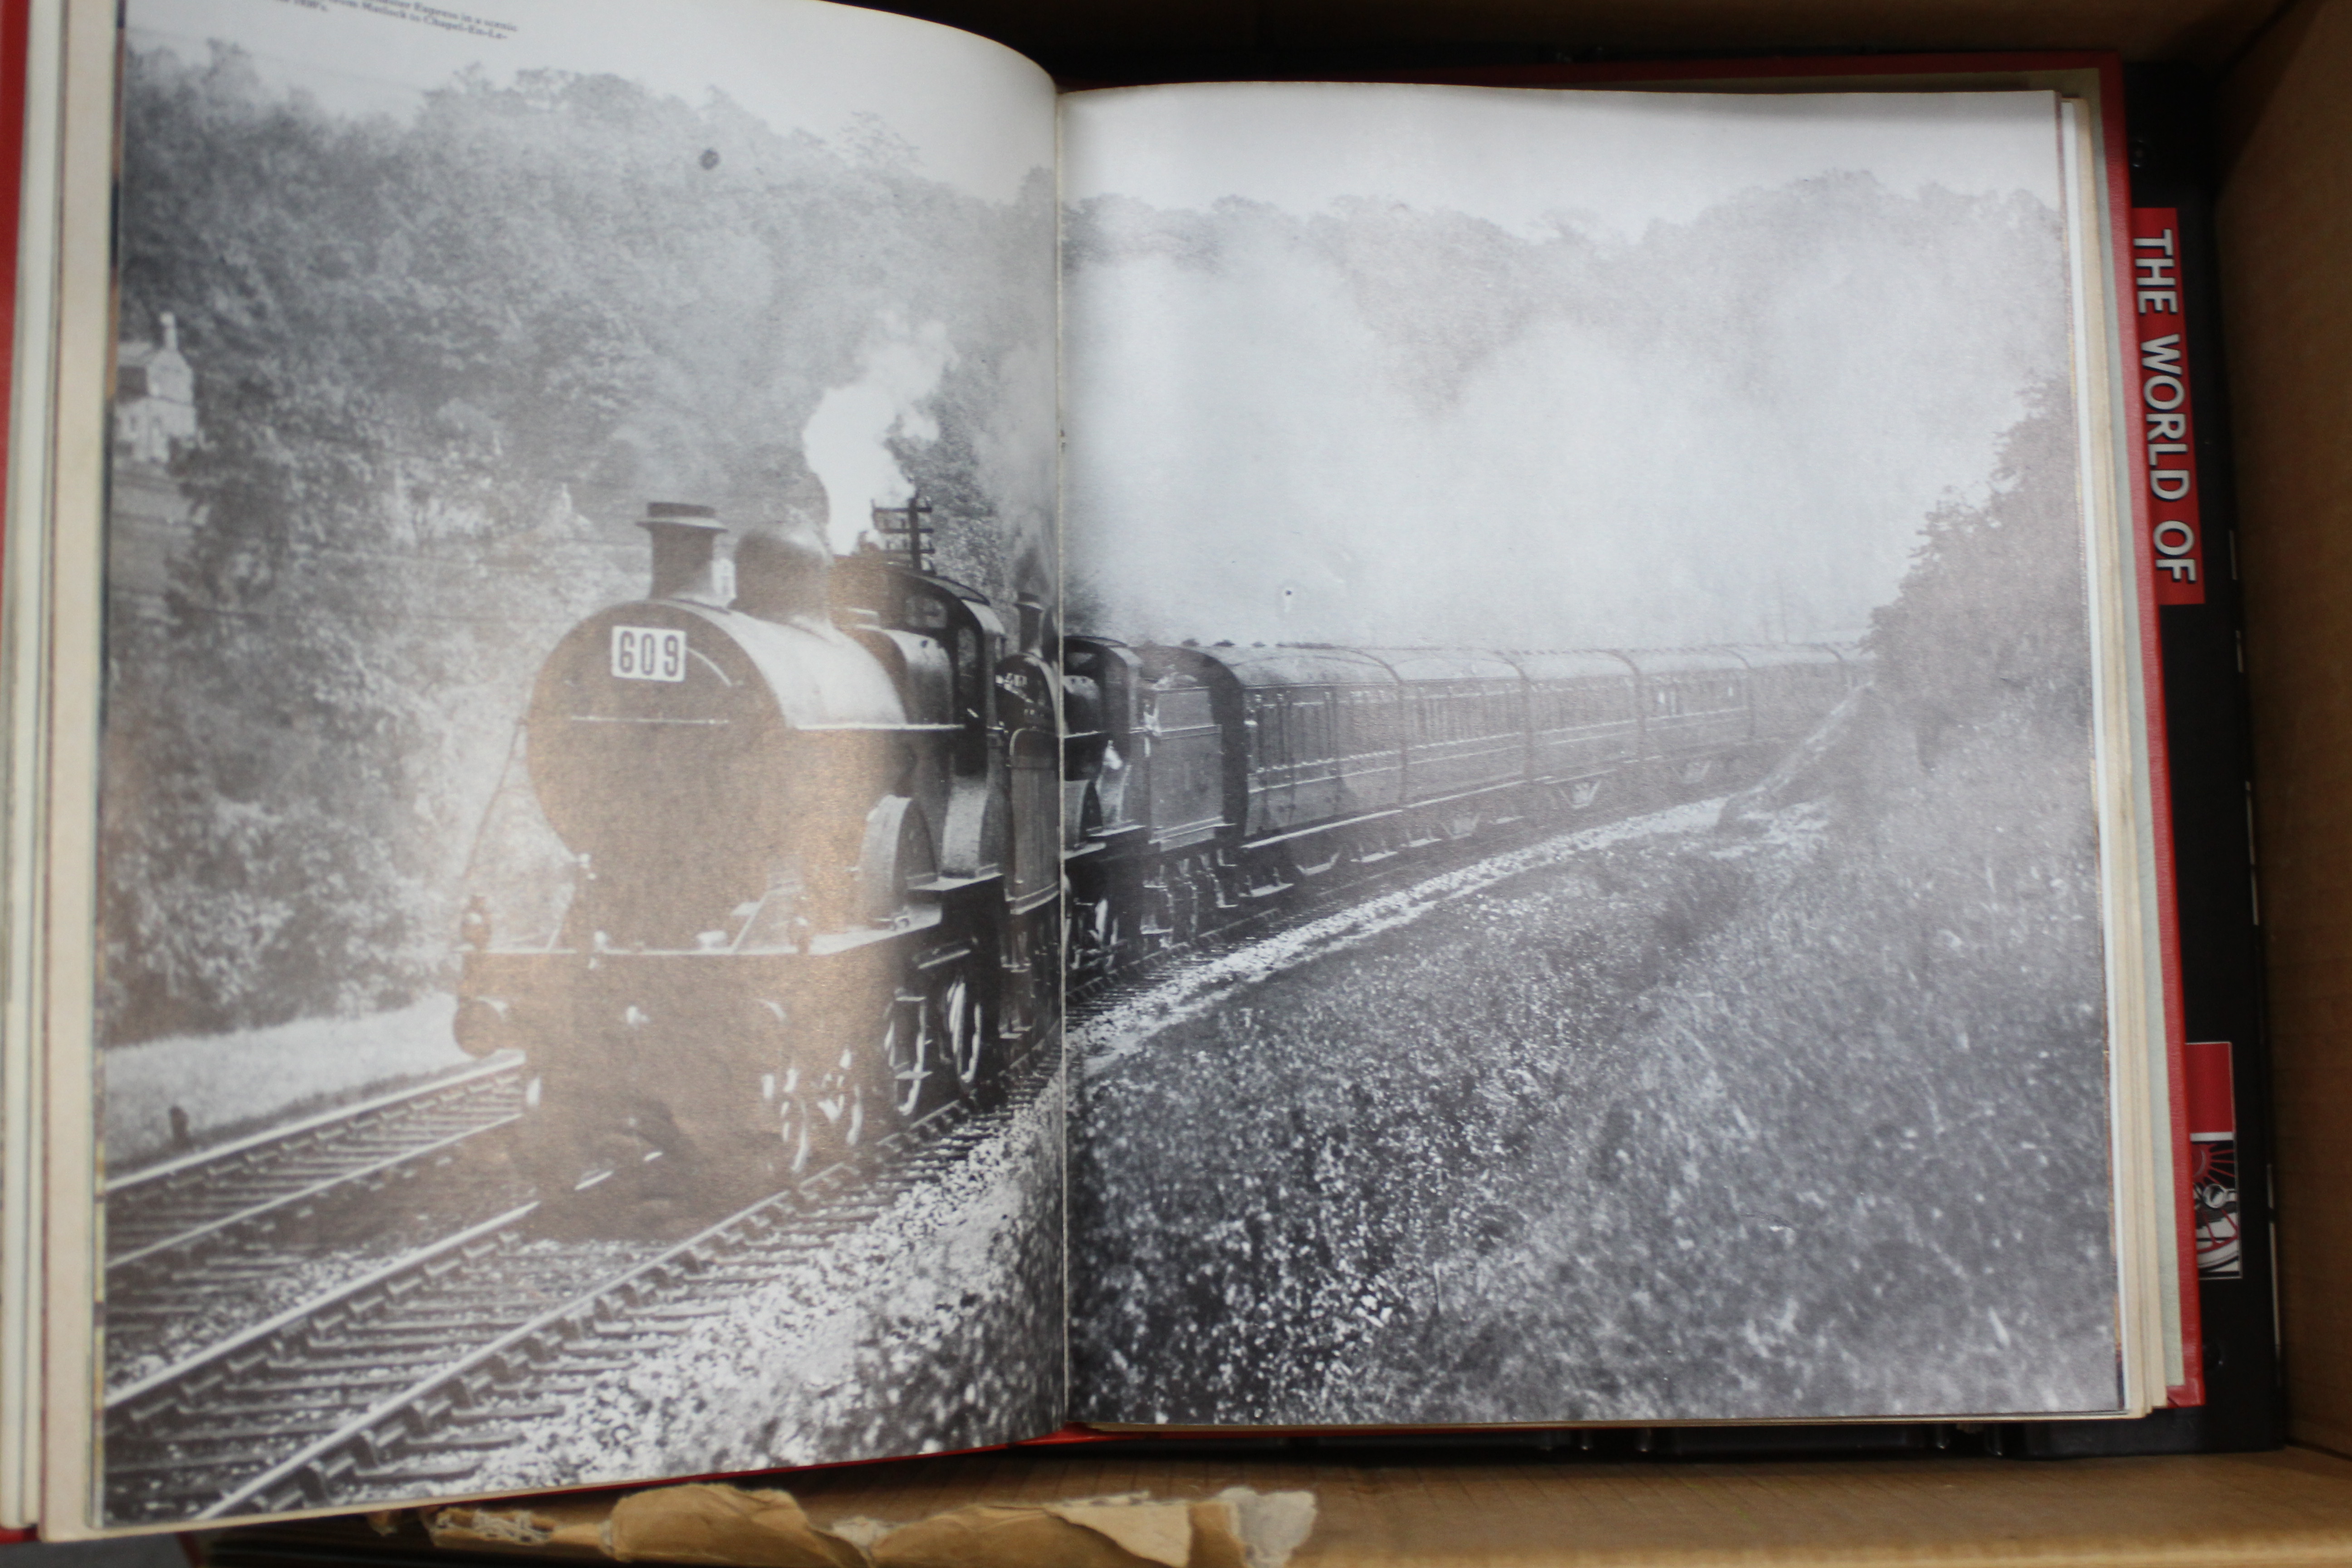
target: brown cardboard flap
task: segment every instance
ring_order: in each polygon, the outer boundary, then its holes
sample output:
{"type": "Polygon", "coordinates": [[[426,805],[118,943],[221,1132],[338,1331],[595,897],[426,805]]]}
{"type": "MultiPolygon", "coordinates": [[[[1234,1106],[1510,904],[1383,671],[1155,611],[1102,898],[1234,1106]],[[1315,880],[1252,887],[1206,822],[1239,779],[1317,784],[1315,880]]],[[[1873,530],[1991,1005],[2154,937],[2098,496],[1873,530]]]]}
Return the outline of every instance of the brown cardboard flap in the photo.
{"type": "Polygon", "coordinates": [[[1139,1460],[1111,1452],[1073,1459],[1015,1455],[898,1462],[793,1475],[793,1497],[717,1487],[662,1488],[620,1499],[583,1495],[532,1504],[527,1528],[481,1519],[498,1509],[441,1510],[433,1532],[439,1544],[541,1555],[617,1557],[614,1518],[639,1510],[674,1533],[627,1535],[635,1561],[873,1568],[1454,1568],[1576,1564],[1582,1568],[1710,1568],[1876,1564],[2270,1565],[2352,1563],[2352,1462],[2310,1452],[2034,1463],[1963,1458],[1726,1466],[1502,1462],[1419,1465],[1202,1458],[1139,1460]],[[785,1540],[817,1555],[783,1556],[785,1540]]]}
{"type": "Polygon", "coordinates": [[[866,1554],[849,1542],[813,1528],[793,1498],[781,1490],[745,1491],[725,1485],[682,1485],[628,1496],[614,1506],[603,1543],[615,1560],[746,1565],[750,1568],[866,1568],[866,1554]]]}
{"type": "Polygon", "coordinates": [[[1246,1488],[1230,1488],[1208,1499],[1154,1499],[1148,1491],[1046,1501],[973,1501],[926,1513],[923,1500],[904,1498],[885,1520],[829,1510],[825,1528],[819,1528],[788,1492],[696,1482],[613,1497],[571,1497],[534,1506],[453,1507],[426,1511],[423,1523],[435,1545],[452,1550],[509,1551],[572,1557],[593,1554],[618,1561],[730,1565],[735,1568],[1282,1568],[1314,1527],[1315,1500],[1302,1491],[1265,1497],[1246,1488]]]}
{"type": "Polygon", "coordinates": [[[1190,1523],[1183,1504],[1165,1504],[1137,1510],[1144,1552],[1132,1552],[1118,1538],[1062,1516],[1062,1510],[1033,1507],[978,1504],[893,1530],[877,1542],[874,1559],[877,1568],[1021,1568],[1045,1563],[1069,1568],[1185,1568],[1191,1547],[1190,1523]],[[1173,1528],[1157,1516],[1173,1512],[1173,1528]]]}
{"type": "Polygon", "coordinates": [[[2273,1064],[2280,1289],[2295,1438],[2352,1453],[2352,1056],[2346,1051],[2352,958],[2352,826],[2343,782],[2352,774],[2352,683],[2347,683],[2347,607],[2352,576],[2352,384],[2344,374],[2352,339],[2352,2],[2310,0],[2284,16],[2235,73],[2222,108],[2234,153],[2219,213],[2246,605],[2245,655],[2255,724],[2255,786],[2273,1064]]]}

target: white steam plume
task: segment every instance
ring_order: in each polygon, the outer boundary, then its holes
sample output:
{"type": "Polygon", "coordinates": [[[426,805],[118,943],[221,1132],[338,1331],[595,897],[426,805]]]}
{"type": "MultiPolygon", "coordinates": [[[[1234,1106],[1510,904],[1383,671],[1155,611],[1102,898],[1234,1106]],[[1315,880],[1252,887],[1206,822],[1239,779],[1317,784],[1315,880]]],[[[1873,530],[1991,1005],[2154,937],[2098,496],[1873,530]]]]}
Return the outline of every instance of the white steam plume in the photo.
{"type": "Polygon", "coordinates": [[[860,353],[860,374],[855,382],[826,392],[802,433],[808,465],[823,484],[828,499],[828,540],[835,553],[848,553],[871,528],[871,507],[903,505],[913,489],[886,444],[893,435],[926,444],[940,437],[939,425],[926,406],[955,357],[944,323],[935,321],[913,328],[896,312],[886,311],[877,318],[860,353]]]}

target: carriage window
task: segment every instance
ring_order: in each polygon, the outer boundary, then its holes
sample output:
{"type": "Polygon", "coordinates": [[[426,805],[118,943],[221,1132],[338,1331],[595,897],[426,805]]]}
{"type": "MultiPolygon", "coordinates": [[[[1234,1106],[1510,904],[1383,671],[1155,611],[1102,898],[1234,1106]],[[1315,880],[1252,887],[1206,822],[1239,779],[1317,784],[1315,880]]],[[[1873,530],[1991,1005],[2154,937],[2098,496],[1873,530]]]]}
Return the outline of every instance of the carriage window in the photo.
{"type": "Polygon", "coordinates": [[[1210,721],[1207,691],[1197,687],[1156,692],[1150,721],[1161,732],[1181,728],[1203,726],[1210,721]]]}

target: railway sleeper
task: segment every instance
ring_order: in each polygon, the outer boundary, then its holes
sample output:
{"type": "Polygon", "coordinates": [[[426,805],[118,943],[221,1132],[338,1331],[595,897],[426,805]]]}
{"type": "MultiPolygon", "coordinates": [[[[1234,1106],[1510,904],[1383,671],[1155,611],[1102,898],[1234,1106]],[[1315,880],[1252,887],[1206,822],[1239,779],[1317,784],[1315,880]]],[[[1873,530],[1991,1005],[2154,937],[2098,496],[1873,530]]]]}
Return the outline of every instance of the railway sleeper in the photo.
{"type": "MultiPolygon", "coordinates": [[[[348,1326],[332,1333],[310,1336],[304,1346],[304,1361],[316,1364],[337,1359],[337,1352],[373,1353],[419,1350],[447,1356],[451,1342],[446,1334],[429,1335],[425,1331],[430,1325],[413,1325],[404,1318],[396,1321],[348,1326]]],[[[483,1312],[464,1324],[478,1335],[494,1335],[510,1323],[512,1313],[483,1312]]]]}
{"type": "Polygon", "coordinates": [[[311,1367],[302,1367],[281,1378],[272,1378],[267,1385],[274,1390],[295,1391],[315,1390],[319,1391],[356,1389],[383,1386],[404,1386],[415,1382],[414,1374],[405,1371],[380,1371],[373,1373],[321,1373],[311,1367]]]}
{"type": "MultiPolygon", "coordinates": [[[[250,1453],[219,1458],[195,1456],[118,1462],[111,1453],[105,1470],[110,1490],[121,1491],[121,1483],[152,1478],[179,1481],[190,1479],[190,1472],[249,1471],[254,1464],[250,1453]]],[[[183,1488],[162,1496],[173,1500],[196,1495],[194,1489],[183,1488]]]]}
{"type": "Polygon", "coordinates": [[[488,1312],[495,1308],[496,1302],[486,1299],[481,1308],[468,1310],[461,1304],[442,1311],[403,1315],[401,1328],[411,1334],[440,1330],[472,1330],[480,1328],[488,1312]]]}
{"type": "Polygon", "coordinates": [[[540,1329],[490,1354],[482,1365],[482,1372],[494,1383],[510,1381],[534,1373],[541,1364],[560,1352],[562,1342],[569,1334],[569,1327],[540,1329]]]}
{"type": "Polygon", "coordinates": [[[516,1404],[502,1401],[493,1407],[465,1409],[451,1412],[446,1419],[451,1425],[468,1426],[500,1421],[556,1418],[568,1414],[567,1406],[551,1403],[516,1404]]]}
{"type": "Polygon", "coordinates": [[[206,1405],[205,1415],[223,1419],[248,1416],[273,1418],[315,1415],[341,1419],[346,1407],[343,1404],[278,1402],[206,1405]]]}
{"type": "Polygon", "coordinates": [[[374,1372],[406,1374],[412,1379],[415,1370],[446,1364],[450,1358],[446,1346],[438,1351],[425,1351],[374,1352],[349,1357],[308,1359],[289,1369],[297,1375],[282,1384],[275,1376],[263,1381],[266,1386],[305,1386],[317,1377],[350,1376],[353,1384],[376,1381],[363,1375],[374,1372]]]}
{"type": "Polygon", "coordinates": [[[430,1333],[430,1325],[404,1325],[403,1331],[361,1341],[337,1341],[313,1349],[348,1350],[375,1356],[381,1360],[397,1356],[446,1362],[453,1349],[461,1348],[463,1337],[481,1341],[495,1336],[502,1325],[477,1321],[454,1326],[462,1331],[455,1340],[449,1332],[430,1333]]]}
{"type": "MultiPolygon", "coordinates": [[[[202,1430],[173,1440],[175,1444],[194,1445],[314,1438],[334,1430],[341,1424],[341,1411],[322,1411],[309,1419],[301,1418],[302,1412],[289,1413],[286,1420],[241,1426],[208,1426],[202,1430]]],[[[110,1444],[109,1475],[116,1470],[110,1444]]]]}
{"type": "MultiPolygon", "coordinates": [[[[224,1282],[231,1284],[278,1279],[283,1272],[283,1264],[274,1260],[250,1260],[238,1258],[203,1263],[201,1268],[205,1283],[224,1282]]],[[[170,1270],[174,1283],[187,1279],[190,1260],[217,1249],[217,1237],[192,1238],[186,1245],[173,1249],[175,1256],[168,1259],[161,1257],[133,1267],[137,1276],[170,1270]]],[[[110,1281],[110,1290],[121,1289],[110,1281]]]]}
{"type": "Polygon", "coordinates": [[[468,1303],[480,1303],[488,1305],[511,1303],[516,1293],[512,1284],[484,1284],[472,1287],[458,1282],[438,1293],[439,1300],[453,1306],[461,1307],[468,1303]]]}
{"type": "Polygon", "coordinates": [[[525,1440],[526,1434],[513,1427],[487,1427],[474,1432],[443,1433],[411,1439],[401,1451],[403,1459],[421,1455],[470,1451],[490,1451],[513,1446],[525,1440]]]}
{"type": "Polygon", "coordinates": [[[358,1484],[372,1487],[410,1486],[463,1479],[478,1471],[479,1462],[476,1460],[450,1460],[436,1464],[404,1464],[377,1468],[357,1468],[350,1472],[350,1479],[358,1484]]]}
{"type": "Polygon", "coordinates": [[[592,1331],[603,1341],[631,1340],[666,1337],[662,1330],[656,1326],[629,1321],[599,1324],[592,1331]]]}

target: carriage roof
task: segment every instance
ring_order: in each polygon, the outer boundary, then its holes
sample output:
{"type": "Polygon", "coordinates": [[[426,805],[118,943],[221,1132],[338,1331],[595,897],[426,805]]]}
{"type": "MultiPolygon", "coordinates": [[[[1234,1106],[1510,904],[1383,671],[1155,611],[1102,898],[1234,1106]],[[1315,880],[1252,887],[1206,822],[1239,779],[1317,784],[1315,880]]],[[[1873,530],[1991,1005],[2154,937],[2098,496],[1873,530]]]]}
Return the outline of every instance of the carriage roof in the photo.
{"type": "Polygon", "coordinates": [[[1611,678],[1630,681],[1634,672],[1625,658],[1609,652],[1582,650],[1557,652],[1516,653],[1506,656],[1533,683],[1611,678]]]}
{"type": "Polygon", "coordinates": [[[1738,654],[1727,648],[1641,650],[1627,650],[1619,655],[1645,676],[1685,674],[1744,673],[1749,666],[1738,654]]]}
{"type": "Polygon", "coordinates": [[[1366,654],[1340,648],[1220,645],[1181,651],[1227,670],[1243,687],[1253,689],[1297,687],[1360,686],[1394,686],[1397,679],[1386,665],[1366,654]]]}
{"type": "Polygon", "coordinates": [[[1371,655],[1391,669],[1400,680],[1413,683],[1450,681],[1496,680],[1517,683],[1522,679],[1518,668],[1499,656],[1484,650],[1462,648],[1394,648],[1371,650],[1371,655]]]}
{"type": "Polygon", "coordinates": [[[1739,645],[1726,650],[1743,659],[1751,668],[1812,666],[1834,667],[1846,662],[1836,649],[1827,645],[1790,645],[1752,646],[1739,645]]]}

